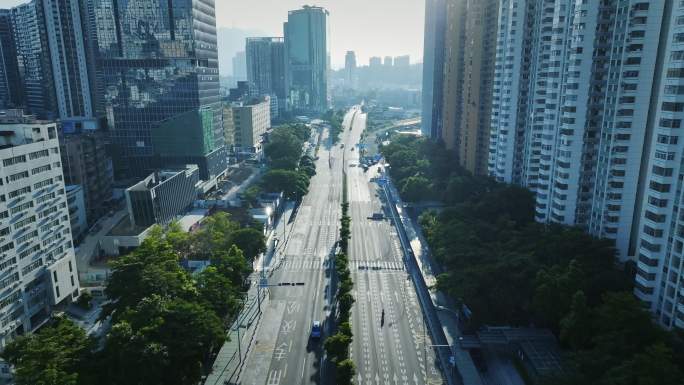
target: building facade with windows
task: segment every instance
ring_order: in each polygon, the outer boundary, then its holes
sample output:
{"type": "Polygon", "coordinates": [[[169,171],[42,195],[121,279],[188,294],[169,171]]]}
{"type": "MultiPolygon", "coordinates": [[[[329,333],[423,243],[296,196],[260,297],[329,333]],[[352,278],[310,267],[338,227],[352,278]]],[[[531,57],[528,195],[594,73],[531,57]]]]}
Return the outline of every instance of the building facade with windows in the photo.
{"type": "Polygon", "coordinates": [[[538,221],[581,226],[595,236],[613,240],[622,261],[632,261],[636,264],[635,293],[651,310],[660,324],[668,328],[684,328],[684,276],[683,272],[684,226],[681,206],[684,148],[680,133],[684,109],[684,2],[631,0],[620,1],[508,0],[501,3],[491,139],[489,174],[501,181],[522,184],[535,193],[535,214],[538,221]]]}
{"type": "Polygon", "coordinates": [[[237,105],[232,107],[232,115],[234,130],[234,140],[236,152],[240,152],[246,154],[260,154],[262,150],[263,137],[271,127],[270,120],[270,102],[268,97],[254,100],[242,105],[237,105]]]}
{"type": "Polygon", "coordinates": [[[224,144],[219,89],[215,14],[214,0],[197,0],[190,2],[170,2],[154,0],[131,0],[127,1],[95,0],[91,10],[95,16],[98,66],[102,79],[104,113],[110,130],[116,179],[147,176],[154,169],[187,164],[198,164],[202,180],[213,180],[226,171],[227,155],[224,144]]]}
{"type": "Polygon", "coordinates": [[[441,131],[443,99],[444,60],[446,31],[446,0],[426,0],[425,15],[424,38],[422,99],[421,129],[423,136],[435,139],[441,138],[441,131]]]}
{"type": "Polygon", "coordinates": [[[495,65],[499,0],[476,1],[472,0],[447,0],[446,15],[446,29],[444,55],[444,71],[441,113],[441,138],[447,149],[454,150],[460,167],[480,176],[486,174],[489,156],[490,118],[489,112],[492,104],[492,94],[495,65]]]}
{"type": "Polygon", "coordinates": [[[20,110],[9,110],[0,114],[0,157],[2,164],[0,168],[0,349],[16,336],[34,331],[49,319],[52,309],[75,300],[79,294],[79,285],[71,233],[69,212],[62,171],[57,129],[55,121],[42,121],[23,114],[20,110]]]}
{"type": "Polygon", "coordinates": [[[200,180],[198,167],[194,165],[188,165],[183,169],[172,169],[156,171],[138,183],[129,188],[125,191],[130,222],[134,226],[145,228],[157,224],[165,226],[182,214],[190,207],[197,198],[197,186],[200,180]]]}
{"type": "Polygon", "coordinates": [[[22,87],[20,82],[20,78],[15,40],[13,33],[11,11],[8,9],[0,9],[0,109],[17,108],[22,104],[22,87]]]}
{"type": "Polygon", "coordinates": [[[312,6],[305,6],[301,9],[290,11],[288,15],[288,20],[284,25],[284,30],[287,95],[290,108],[296,111],[307,112],[325,112],[329,106],[328,81],[328,56],[329,51],[327,33],[329,12],[323,8],[312,6]]]}
{"type": "Polygon", "coordinates": [[[247,77],[250,88],[250,95],[255,97],[269,95],[284,107],[287,93],[285,81],[285,46],[283,37],[251,37],[246,39],[246,49],[247,77]]]}

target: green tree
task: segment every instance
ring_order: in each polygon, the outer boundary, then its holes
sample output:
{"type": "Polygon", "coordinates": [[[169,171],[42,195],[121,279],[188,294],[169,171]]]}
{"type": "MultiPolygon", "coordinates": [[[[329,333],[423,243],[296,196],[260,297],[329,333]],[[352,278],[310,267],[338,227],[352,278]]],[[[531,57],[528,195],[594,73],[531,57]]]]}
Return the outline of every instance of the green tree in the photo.
{"type": "Polygon", "coordinates": [[[88,362],[88,357],[94,345],[92,340],[88,338],[83,330],[66,319],[58,319],[54,325],[45,327],[37,333],[25,336],[20,336],[6,346],[1,357],[14,366],[15,370],[15,380],[17,385],[76,385],[82,383],[83,378],[79,376],[79,372],[88,362]]]}
{"type": "Polygon", "coordinates": [[[340,362],[348,358],[348,348],[351,342],[351,337],[339,332],[325,339],[324,344],[324,349],[325,349],[330,361],[335,362],[340,362]]]}
{"type": "Polygon", "coordinates": [[[346,292],[339,295],[338,299],[339,303],[340,318],[344,321],[348,320],[350,316],[351,308],[355,300],[352,294],[348,292],[346,292]]]}
{"type": "Polygon", "coordinates": [[[560,338],[561,342],[571,347],[575,350],[579,350],[589,347],[590,339],[592,334],[592,317],[591,310],[588,306],[586,297],[583,291],[579,291],[573,295],[570,311],[560,322],[560,338]]]}
{"type": "Polygon", "coordinates": [[[680,385],[683,383],[684,373],[681,368],[674,363],[672,351],[663,343],[657,343],[647,347],[644,352],[637,353],[631,358],[605,372],[601,381],[601,385],[680,385]]]}
{"type": "Polygon", "coordinates": [[[282,191],[288,199],[300,200],[308,191],[309,180],[308,176],[298,171],[281,169],[275,169],[267,172],[263,177],[261,183],[265,190],[274,191],[282,191]]]}
{"type": "Polygon", "coordinates": [[[241,229],[234,231],[232,235],[232,241],[244,254],[249,260],[252,260],[260,254],[266,251],[266,241],[263,232],[253,228],[241,228],[241,229]]]}
{"type": "Polygon", "coordinates": [[[196,296],[196,289],[192,281],[179,264],[180,258],[159,230],[154,230],[142,244],[130,254],[123,256],[112,262],[112,272],[105,290],[107,297],[111,300],[104,309],[102,317],[114,313],[114,322],[118,320],[119,315],[128,308],[134,308],[142,299],[155,294],[167,297],[174,297],[190,299],[196,296]]]}
{"type": "Polygon", "coordinates": [[[234,233],[240,229],[240,225],[230,219],[230,214],[223,212],[217,212],[204,220],[199,231],[195,232],[192,237],[193,248],[198,257],[209,258],[214,254],[218,252],[222,252],[227,250],[233,245],[233,241],[232,237],[234,233]]]}
{"type": "Polygon", "coordinates": [[[197,284],[199,292],[199,299],[207,304],[207,307],[211,309],[222,319],[230,319],[232,315],[236,313],[239,307],[239,294],[234,286],[228,278],[219,272],[217,268],[213,266],[209,266],[198,275],[197,284]]]}
{"type": "Polygon", "coordinates": [[[244,278],[251,272],[251,266],[247,261],[242,251],[236,245],[232,245],[227,251],[224,251],[214,254],[211,261],[213,266],[215,267],[220,274],[229,279],[233,286],[238,287],[242,287],[244,278]]]}
{"type": "Polygon", "coordinates": [[[262,191],[262,187],[259,185],[253,185],[248,188],[244,191],[242,195],[242,199],[247,202],[250,207],[256,207],[258,203],[258,198],[262,191]]]}
{"type": "Polygon", "coordinates": [[[356,374],[356,370],[354,362],[350,359],[345,359],[337,364],[336,373],[336,384],[343,385],[353,384],[353,379],[356,374]]]}
{"type": "Polygon", "coordinates": [[[402,197],[408,201],[415,202],[422,200],[428,199],[432,199],[431,183],[427,178],[418,175],[414,175],[409,177],[405,179],[400,192],[402,197]]]}
{"type": "Polygon", "coordinates": [[[111,371],[120,373],[117,377],[125,384],[150,384],[193,385],[200,381],[202,364],[209,356],[212,351],[221,346],[225,339],[223,324],[216,315],[199,304],[177,299],[164,298],[155,295],[141,301],[135,309],[129,309],[119,322],[113,325],[117,333],[110,338],[112,343],[105,357],[111,364],[111,371]]]}

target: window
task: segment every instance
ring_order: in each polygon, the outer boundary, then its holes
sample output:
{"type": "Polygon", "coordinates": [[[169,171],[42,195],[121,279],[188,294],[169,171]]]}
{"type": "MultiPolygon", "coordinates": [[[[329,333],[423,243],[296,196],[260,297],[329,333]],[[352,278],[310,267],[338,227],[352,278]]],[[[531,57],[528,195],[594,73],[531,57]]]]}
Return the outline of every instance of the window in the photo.
{"type": "Polygon", "coordinates": [[[673,172],[673,168],[665,168],[658,166],[653,166],[652,171],[655,175],[657,175],[667,177],[672,176],[673,172]]]}
{"type": "Polygon", "coordinates": [[[662,184],[658,182],[654,181],[650,181],[649,185],[650,189],[659,192],[664,192],[662,193],[669,192],[672,185],[668,184],[662,184]]]}
{"type": "Polygon", "coordinates": [[[53,183],[53,179],[51,178],[44,180],[35,184],[34,185],[34,189],[39,189],[52,184],[53,183]]]}
{"type": "Polygon", "coordinates": [[[22,268],[22,275],[29,273],[34,270],[43,265],[43,261],[42,258],[37,259],[37,260],[22,268]]]}
{"type": "Polygon", "coordinates": [[[31,188],[28,186],[17,190],[11,191],[8,195],[9,198],[12,199],[23,194],[31,192],[31,188]]]}
{"type": "Polygon", "coordinates": [[[34,175],[43,172],[51,170],[51,165],[47,164],[49,165],[46,165],[34,168],[31,171],[31,175],[34,175]]]}
{"type": "Polygon", "coordinates": [[[17,243],[23,243],[32,239],[38,236],[38,232],[39,231],[35,230],[22,236],[16,239],[17,243]]]}
{"type": "Polygon", "coordinates": [[[28,171],[24,171],[19,173],[13,174],[8,177],[7,178],[8,183],[17,181],[18,180],[29,177],[28,176],[28,171]]]}
{"type": "Polygon", "coordinates": [[[674,112],[679,112],[684,111],[684,103],[670,102],[663,102],[662,105],[662,109],[663,111],[674,112]]]}
{"type": "Polygon", "coordinates": [[[659,134],[658,136],[657,134],[657,142],[663,144],[677,144],[678,140],[678,136],[671,136],[659,134]]]}
{"type": "Polygon", "coordinates": [[[54,192],[47,194],[41,196],[36,199],[36,203],[40,204],[48,200],[55,198],[55,196],[56,196],[54,192]]]}
{"type": "Polygon", "coordinates": [[[666,218],[666,215],[662,214],[657,214],[647,210],[645,213],[645,217],[650,220],[657,223],[661,223],[665,222],[666,218]]]}
{"type": "Polygon", "coordinates": [[[10,276],[1,280],[0,281],[0,289],[3,289],[9,286],[13,283],[19,280],[19,273],[17,272],[10,276]]]}
{"type": "Polygon", "coordinates": [[[55,271],[53,271],[53,278],[55,283],[59,282],[58,281],[58,279],[57,272],[55,271]]]}
{"type": "Polygon", "coordinates": [[[47,150],[43,150],[39,151],[33,152],[29,154],[29,159],[32,160],[37,159],[43,157],[45,157],[49,155],[49,151],[47,150]]]}
{"type": "Polygon", "coordinates": [[[15,164],[22,163],[26,162],[26,156],[24,155],[21,155],[6,159],[3,160],[3,166],[7,167],[15,164]]]}
{"type": "Polygon", "coordinates": [[[22,259],[40,250],[40,245],[38,244],[36,244],[26,249],[19,253],[19,258],[22,259]]]}
{"type": "Polygon", "coordinates": [[[20,221],[16,222],[13,226],[15,230],[22,228],[36,221],[36,217],[34,216],[30,216],[32,217],[29,217],[20,221]]]}
{"type": "Polygon", "coordinates": [[[32,201],[30,201],[14,207],[13,206],[10,210],[11,214],[13,215],[17,213],[33,207],[34,205],[32,201]]]}
{"type": "Polygon", "coordinates": [[[681,126],[681,119],[669,119],[664,118],[660,119],[660,126],[666,128],[680,128],[681,126]]]}
{"type": "Polygon", "coordinates": [[[54,213],[58,211],[58,208],[54,206],[51,207],[46,209],[39,213],[38,216],[41,219],[54,213]]]}
{"type": "Polygon", "coordinates": [[[668,95],[680,95],[684,94],[684,86],[680,85],[666,85],[664,88],[664,93],[668,95]]]}

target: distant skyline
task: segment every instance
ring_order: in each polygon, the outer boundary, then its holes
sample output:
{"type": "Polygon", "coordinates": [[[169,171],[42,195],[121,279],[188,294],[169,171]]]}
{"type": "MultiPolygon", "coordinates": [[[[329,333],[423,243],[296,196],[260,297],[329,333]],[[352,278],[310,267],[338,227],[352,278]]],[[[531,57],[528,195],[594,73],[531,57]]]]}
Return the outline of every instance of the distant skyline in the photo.
{"type": "MultiPolygon", "coordinates": [[[[336,69],[344,67],[344,54],[349,50],[355,51],[358,65],[367,65],[370,56],[398,56],[407,54],[411,56],[411,63],[422,62],[424,10],[424,0],[321,0],[307,4],[322,6],[330,11],[331,55],[332,66],[336,69]]],[[[265,36],[283,36],[283,23],[287,18],[288,11],[300,8],[308,2],[301,0],[266,0],[232,1],[220,0],[216,2],[217,27],[262,31],[265,36]]],[[[9,8],[26,2],[29,0],[0,0],[0,8],[9,8]]]]}
{"type": "MultiPolygon", "coordinates": [[[[345,52],[349,50],[355,51],[358,65],[367,65],[370,56],[392,56],[411,55],[411,63],[422,62],[424,10],[424,0],[320,0],[308,4],[325,7],[330,13],[331,59],[333,68],[343,68],[345,52]]],[[[242,2],[216,1],[217,23],[220,27],[230,27],[262,31],[271,36],[282,36],[282,24],[287,18],[288,11],[300,8],[307,2],[300,0],[253,0],[242,2]]]]}

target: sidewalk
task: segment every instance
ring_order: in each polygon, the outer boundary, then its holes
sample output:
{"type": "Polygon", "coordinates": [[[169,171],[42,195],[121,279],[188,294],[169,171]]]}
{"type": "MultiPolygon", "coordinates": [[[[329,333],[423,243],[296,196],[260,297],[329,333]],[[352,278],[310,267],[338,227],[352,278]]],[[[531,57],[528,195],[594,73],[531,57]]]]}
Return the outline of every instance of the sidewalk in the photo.
{"type": "Polygon", "coordinates": [[[248,292],[246,301],[243,309],[236,320],[227,332],[227,340],[221,348],[212,366],[211,372],[207,377],[204,383],[206,385],[213,385],[236,384],[241,370],[244,365],[247,354],[255,339],[256,334],[261,316],[259,305],[261,300],[261,307],[266,299],[266,293],[264,290],[258,291],[258,273],[253,273],[252,284],[248,292]],[[260,300],[256,295],[260,293],[260,300]]]}
{"type": "MultiPolygon", "coordinates": [[[[452,304],[449,298],[443,293],[428,289],[436,284],[436,276],[440,273],[435,269],[431,259],[427,243],[415,226],[411,219],[403,209],[403,203],[398,192],[388,177],[386,190],[392,210],[398,214],[399,220],[395,225],[401,238],[402,233],[406,238],[402,245],[410,249],[405,251],[409,258],[414,257],[406,263],[416,263],[418,276],[411,271],[412,276],[427,319],[436,345],[449,345],[448,354],[454,358],[456,373],[446,373],[449,384],[482,385],[483,381],[468,351],[461,348],[458,342],[461,333],[453,315],[438,311],[438,307],[450,308],[452,304]]],[[[445,349],[438,349],[444,372],[449,371],[450,366],[445,356],[445,349]]]]}
{"type": "Polygon", "coordinates": [[[283,230],[288,235],[287,226],[293,213],[294,203],[288,201],[275,227],[271,232],[267,240],[267,251],[254,260],[253,264],[254,272],[250,275],[251,285],[248,291],[245,304],[237,319],[227,332],[228,339],[221,348],[212,366],[212,370],[203,385],[214,385],[237,384],[244,367],[246,358],[253,344],[260,325],[261,315],[260,307],[266,306],[268,299],[267,290],[259,290],[258,286],[260,281],[262,269],[268,272],[279,260],[277,250],[284,246],[281,240],[275,248],[275,240],[282,238],[283,230]],[[259,292],[261,299],[257,296],[259,292]]]}

